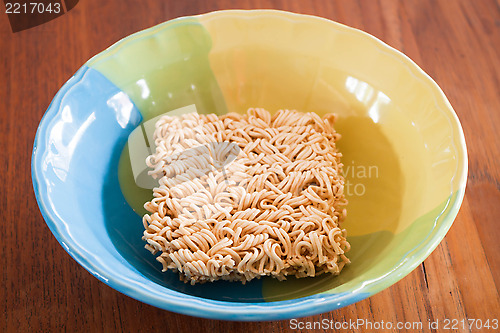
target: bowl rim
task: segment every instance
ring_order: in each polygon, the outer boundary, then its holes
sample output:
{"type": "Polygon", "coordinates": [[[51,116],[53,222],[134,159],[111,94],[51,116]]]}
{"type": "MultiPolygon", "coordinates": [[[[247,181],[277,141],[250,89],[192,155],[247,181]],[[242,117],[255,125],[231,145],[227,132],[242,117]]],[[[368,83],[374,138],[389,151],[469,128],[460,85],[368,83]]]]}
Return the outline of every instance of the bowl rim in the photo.
{"type": "Polygon", "coordinates": [[[251,16],[265,15],[297,20],[320,20],[334,28],[353,34],[359,34],[375,42],[378,48],[397,55],[397,59],[416,71],[432,89],[436,99],[441,99],[446,107],[442,109],[450,120],[454,135],[458,136],[460,145],[456,147],[458,156],[463,156],[462,160],[457,162],[457,168],[453,178],[458,177],[458,188],[452,191],[445,207],[435,220],[440,220],[426,238],[416,246],[390,271],[372,283],[368,292],[365,284],[351,292],[332,294],[322,293],[290,300],[253,303],[218,301],[176,292],[180,296],[167,299],[158,297],[136,287],[132,287],[121,281],[119,276],[110,276],[90,260],[73,245],[72,241],[58,232],[57,226],[65,223],[47,203],[47,194],[41,191],[39,183],[44,182],[40,175],[40,165],[42,137],[52,119],[61,112],[60,108],[53,106],[54,101],[65,94],[80,81],[76,76],[82,69],[70,78],[57,93],[47,109],[38,126],[33,147],[31,166],[31,174],[36,199],[44,220],[58,241],[71,256],[90,273],[111,287],[124,294],[145,303],[167,310],[183,314],[213,319],[253,321],[286,319],[302,317],[331,311],[372,296],[396,283],[411,272],[430,255],[444,237],[456,218],[464,197],[468,170],[468,159],[465,138],[461,124],[456,113],[438,84],[413,61],[406,55],[377,38],[363,31],[322,17],[279,10],[263,9],[253,10],[222,10],[190,16],[179,17],[140,31],[121,39],[88,60],[82,68],[106,53],[116,51],[124,45],[142,36],[151,34],[168,24],[174,25],[190,19],[202,17],[211,19],[227,15],[244,18],[251,16]]]}

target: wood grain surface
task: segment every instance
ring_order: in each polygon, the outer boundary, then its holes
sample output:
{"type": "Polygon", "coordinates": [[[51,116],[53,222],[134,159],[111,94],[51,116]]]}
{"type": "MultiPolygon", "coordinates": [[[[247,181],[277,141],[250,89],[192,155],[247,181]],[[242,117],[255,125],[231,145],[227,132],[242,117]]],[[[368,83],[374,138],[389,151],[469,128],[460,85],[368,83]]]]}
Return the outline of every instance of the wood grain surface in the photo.
{"type": "MultiPolygon", "coordinates": [[[[45,224],[36,204],[30,174],[31,151],[38,123],[58,89],[88,59],[121,38],[140,30],[176,17],[232,8],[271,8],[321,16],[368,32],[408,55],[439,83],[454,107],[463,125],[469,153],[469,175],[465,199],[454,224],[443,241],[424,263],[395,285],[370,298],[339,310],[301,319],[303,323],[326,319],[342,322],[360,318],[374,322],[424,322],[423,329],[410,331],[442,331],[444,319],[500,319],[500,301],[498,289],[500,284],[500,142],[497,131],[500,127],[500,2],[496,0],[410,0],[272,1],[229,0],[113,1],[82,0],[73,10],[55,20],[28,30],[12,34],[3,6],[0,15],[0,182],[0,332],[240,332],[277,332],[292,331],[290,321],[244,323],[200,319],[164,311],[129,298],[100,282],[74,261],[58,243],[45,224]],[[429,330],[426,323],[440,320],[441,330],[429,330]]],[[[459,327],[458,331],[489,331],[459,327]]]]}

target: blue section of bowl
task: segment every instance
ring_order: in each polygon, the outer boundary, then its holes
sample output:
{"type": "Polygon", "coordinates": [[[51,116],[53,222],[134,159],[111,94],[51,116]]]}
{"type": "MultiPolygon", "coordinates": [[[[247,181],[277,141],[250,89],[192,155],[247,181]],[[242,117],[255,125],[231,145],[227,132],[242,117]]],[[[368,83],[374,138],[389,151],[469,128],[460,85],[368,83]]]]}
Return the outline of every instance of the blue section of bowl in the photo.
{"type": "Polygon", "coordinates": [[[244,302],[263,302],[261,281],[257,280],[245,286],[240,284],[221,281],[207,287],[202,285],[193,286],[180,281],[178,275],[172,272],[162,273],[160,263],[144,248],[142,219],[130,208],[121,191],[117,172],[120,155],[131,131],[142,121],[141,114],[127,96],[96,70],[83,66],[55,98],[40,125],[33,161],[33,172],[38,176],[36,193],[41,207],[47,205],[45,217],[51,229],[64,247],[73,255],[73,246],[79,247],[77,253],[81,253],[92,267],[87,269],[95,275],[110,277],[100,272],[99,268],[112,268],[113,278],[120,279],[121,275],[133,277],[140,284],[146,279],[167,290],[171,290],[190,295],[211,299],[244,302]],[[122,265],[134,272],[122,271],[122,265]]]}

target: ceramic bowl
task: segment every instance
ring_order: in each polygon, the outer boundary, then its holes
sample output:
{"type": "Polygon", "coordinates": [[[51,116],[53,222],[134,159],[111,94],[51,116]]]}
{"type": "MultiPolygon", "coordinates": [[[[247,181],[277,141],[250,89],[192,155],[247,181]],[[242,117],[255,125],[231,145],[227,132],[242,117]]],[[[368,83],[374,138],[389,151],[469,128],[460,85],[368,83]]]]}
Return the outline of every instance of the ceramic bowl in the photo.
{"type": "Polygon", "coordinates": [[[271,320],[305,316],[333,310],[366,298],[392,285],[415,269],[441,241],[452,224],[463,199],[467,172],[467,155],[463,132],[456,114],[438,85],[406,56],[366,33],[322,18],[270,10],[220,11],[193,17],[178,18],[129,36],[89,60],[58,92],[39,125],[32,155],[32,176],[36,197],[45,221],[59,242],[71,256],[98,279],[130,297],[167,310],[194,316],[232,320],[271,320]],[[124,149],[130,133],[143,122],[165,112],[192,104],[202,113],[244,112],[248,107],[263,107],[271,111],[286,108],[320,113],[334,112],[339,115],[335,129],[343,135],[338,145],[343,153],[344,172],[348,186],[345,190],[350,202],[345,226],[352,249],[348,254],[352,262],[340,275],[280,281],[267,277],[250,283],[218,282],[192,286],[179,281],[177,273],[161,273],[161,265],[144,247],[141,205],[151,197],[151,190],[140,189],[133,181],[128,151],[124,149]]]}

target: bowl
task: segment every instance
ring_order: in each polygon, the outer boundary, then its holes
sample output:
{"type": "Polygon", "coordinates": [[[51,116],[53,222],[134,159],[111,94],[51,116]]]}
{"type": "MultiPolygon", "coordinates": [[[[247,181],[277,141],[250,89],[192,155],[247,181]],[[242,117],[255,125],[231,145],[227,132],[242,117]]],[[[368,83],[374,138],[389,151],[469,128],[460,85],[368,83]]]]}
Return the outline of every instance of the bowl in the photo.
{"type": "Polygon", "coordinates": [[[193,316],[230,320],[272,320],[306,316],[333,310],[366,298],[390,286],[408,274],[424,260],[442,240],[457,214],[464,195],[467,173],[467,154],[462,128],[454,111],[439,86],[410,59],[367,33],[322,18],[272,10],[231,10],[175,19],[129,36],[92,58],[71,77],[55,96],[39,125],[32,154],[32,179],[37,200],[44,219],[57,240],[73,258],[98,279],[128,296],[163,309],[193,316]],[[282,282],[265,277],[246,284],[222,281],[194,286],[180,282],[177,273],[161,273],[161,264],[143,247],[142,204],[151,197],[151,191],[136,185],[126,144],[134,129],[157,115],[193,104],[200,113],[244,112],[248,107],[263,107],[271,111],[285,108],[318,113],[334,112],[339,116],[335,128],[343,135],[338,145],[343,154],[346,194],[349,200],[348,216],[344,224],[352,249],[348,254],[352,262],[339,276],[323,275],[315,278],[289,279],[282,282]]]}

